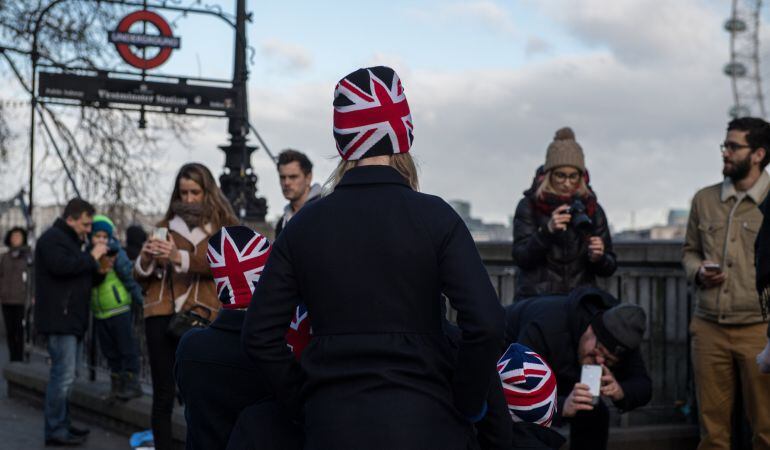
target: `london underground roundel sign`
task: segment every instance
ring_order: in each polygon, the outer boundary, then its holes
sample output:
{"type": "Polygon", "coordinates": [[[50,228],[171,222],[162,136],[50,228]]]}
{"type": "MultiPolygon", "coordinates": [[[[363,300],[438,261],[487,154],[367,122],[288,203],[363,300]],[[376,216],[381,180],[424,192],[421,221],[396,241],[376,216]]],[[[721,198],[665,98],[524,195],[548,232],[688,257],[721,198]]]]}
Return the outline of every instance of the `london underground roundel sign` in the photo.
{"type": "Polygon", "coordinates": [[[172,35],[171,28],[166,20],[156,13],[146,10],[139,10],[129,14],[120,21],[115,31],[109,32],[109,41],[115,44],[117,51],[125,62],[134,67],[145,70],[157,67],[166,62],[171,54],[172,50],[180,48],[180,39],[172,35]],[[159,34],[149,34],[130,32],[131,28],[134,24],[145,22],[158,30],[159,34]],[[154,56],[146,57],[143,50],[149,47],[155,47],[159,49],[154,56]]]}

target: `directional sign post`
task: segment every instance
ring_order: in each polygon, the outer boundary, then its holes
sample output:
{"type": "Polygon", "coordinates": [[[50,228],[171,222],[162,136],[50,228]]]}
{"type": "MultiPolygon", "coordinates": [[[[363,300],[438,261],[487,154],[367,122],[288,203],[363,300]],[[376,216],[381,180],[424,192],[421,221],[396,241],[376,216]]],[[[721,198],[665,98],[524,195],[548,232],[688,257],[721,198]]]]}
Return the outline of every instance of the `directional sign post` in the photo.
{"type": "Polygon", "coordinates": [[[212,86],[187,84],[186,79],[175,82],[163,82],[109,77],[105,74],[95,76],[66,73],[39,72],[39,96],[43,99],[62,99],[79,101],[80,106],[107,107],[116,104],[137,105],[163,108],[166,112],[179,113],[189,113],[189,110],[218,111],[229,114],[236,106],[234,89],[212,86]]]}

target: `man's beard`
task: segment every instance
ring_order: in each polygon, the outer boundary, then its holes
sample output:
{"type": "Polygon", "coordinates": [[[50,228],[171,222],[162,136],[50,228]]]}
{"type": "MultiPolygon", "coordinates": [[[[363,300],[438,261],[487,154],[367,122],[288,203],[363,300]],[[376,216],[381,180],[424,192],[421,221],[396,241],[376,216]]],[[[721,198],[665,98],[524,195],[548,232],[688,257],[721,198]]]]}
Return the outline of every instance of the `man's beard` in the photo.
{"type": "Polygon", "coordinates": [[[742,160],[733,162],[731,161],[733,167],[723,167],[723,175],[730,178],[734,182],[738,182],[744,179],[749,175],[751,168],[751,162],[749,157],[747,157],[742,160]]]}

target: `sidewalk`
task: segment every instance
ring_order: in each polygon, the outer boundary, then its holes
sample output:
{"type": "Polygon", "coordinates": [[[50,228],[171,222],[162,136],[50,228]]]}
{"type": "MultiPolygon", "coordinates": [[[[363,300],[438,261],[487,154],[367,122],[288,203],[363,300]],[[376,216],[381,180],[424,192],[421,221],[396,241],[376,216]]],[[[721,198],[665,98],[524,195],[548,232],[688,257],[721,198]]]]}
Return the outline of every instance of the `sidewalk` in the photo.
{"type": "MultiPolygon", "coordinates": [[[[22,400],[9,398],[7,394],[7,385],[4,377],[0,376],[0,447],[7,449],[17,449],[34,450],[50,448],[44,446],[42,409],[22,400]]],[[[91,429],[91,433],[85,445],[80,447],[69,447],[74,448],[100,450],[125,450],[130,449],[127,436],[115,433],[96,426],[76,422],[80,427],[84,425],[91,429]]],[[[5,340],[0,335],[0,367],[8,362],[8,354],[5,340]]]]}

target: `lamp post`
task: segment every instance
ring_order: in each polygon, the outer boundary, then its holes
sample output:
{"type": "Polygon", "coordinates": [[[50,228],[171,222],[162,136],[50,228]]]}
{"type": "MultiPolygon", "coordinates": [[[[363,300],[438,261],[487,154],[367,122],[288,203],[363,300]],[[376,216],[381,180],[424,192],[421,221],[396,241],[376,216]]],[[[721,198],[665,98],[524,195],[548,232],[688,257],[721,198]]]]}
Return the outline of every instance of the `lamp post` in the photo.
{"type": "Polygon", "coordinates": [[[236,105],[229,118],[228,129],[230,136],[230,144],[218,147],[225,153],[225,165],[224,172],[220,177],[220,185],[223,192],[230,202],[236,213],[242,221],[253,222],[264,222],[267,211],[266,199],[256,197],[257,190],[256,185],[258,178],[251,166],[251,154],[259,147],[248,145],[247,138],[249,131],[247,82],[248,74],[246,59],[246,22],[249,18],[246,12],[245,0],[237,0],[235,27],[235,49],[232,87],[235,91],[236,105]]]}

